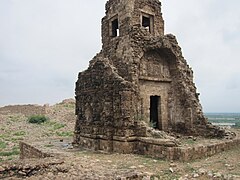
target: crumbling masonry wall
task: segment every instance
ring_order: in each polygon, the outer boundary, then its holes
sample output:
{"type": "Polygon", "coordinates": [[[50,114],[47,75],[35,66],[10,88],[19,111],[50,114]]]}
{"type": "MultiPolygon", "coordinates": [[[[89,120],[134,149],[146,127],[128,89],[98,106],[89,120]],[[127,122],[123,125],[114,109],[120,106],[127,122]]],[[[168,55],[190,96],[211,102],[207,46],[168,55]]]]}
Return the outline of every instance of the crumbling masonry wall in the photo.
{"type": "Polygon", "coordinates": [[[47,104],[43,106],[37,105],[12,105],[1,107],[0,108],[0,114],[5,114],[3,115],[12,114],[22,114],[26,116],[37,115],[44,115],[48,112],[49,108],[49,104],[48,106],[47,104]]]}
{"type": "MultiPolygon", "coordinates": [[[[196,87],[193,81],[193,72],[184,58],[174,35],[164,35],[164,23],[161,11],[161,3],[157,0],[109,0],[106,4],[106,15],[102,20],[102,50],[90,62],[89,68],[85,71],[79,73],[78,80],[76,84],[76,111],[77,119],[75,129],[75,143],[82,146],[98,150],[133,152],[138,148],[139,137],[144,137],[151,138],[148,132],[149,127],[153,123],[156,130],[171,132],[177,132],[190,135],[200,135],[210,137],[220,137],[224,135],[224,132],[208,123],[203,114],[196,87]]],[[[170,140],[171,144],[177,146],[175,142],[170,140]]]]}

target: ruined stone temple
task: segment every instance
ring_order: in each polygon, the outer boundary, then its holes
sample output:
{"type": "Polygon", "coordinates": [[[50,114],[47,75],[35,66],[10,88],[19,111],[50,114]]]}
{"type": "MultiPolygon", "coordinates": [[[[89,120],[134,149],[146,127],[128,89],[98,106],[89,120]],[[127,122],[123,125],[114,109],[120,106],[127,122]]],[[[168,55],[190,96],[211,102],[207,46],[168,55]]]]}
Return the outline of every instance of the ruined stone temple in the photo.
{"type": "Polygon", "coordinates": [[[74,143],[83,147],[98,150],[102,150],[112,152],[135,153],[146,154],[151,151],[156,151],[167,146],[177,146],[173,137],[166,134],[179,133],[193,136],[198,135],[210,137],[217,136],[221,136],[224,132],[209,124],[203,114],[195,84],[193,81],[193,72],[184,58],[175,36],[168,34],[164,35],[164,22],[161,11],[161,3],[157,0],[109,0],[106,4],[106,14],[102,21],[102,50],[90,62],[88,69],[79,73],[78,80],[76,84],[76,111],[77,119],[75,129],[74,143]]]}

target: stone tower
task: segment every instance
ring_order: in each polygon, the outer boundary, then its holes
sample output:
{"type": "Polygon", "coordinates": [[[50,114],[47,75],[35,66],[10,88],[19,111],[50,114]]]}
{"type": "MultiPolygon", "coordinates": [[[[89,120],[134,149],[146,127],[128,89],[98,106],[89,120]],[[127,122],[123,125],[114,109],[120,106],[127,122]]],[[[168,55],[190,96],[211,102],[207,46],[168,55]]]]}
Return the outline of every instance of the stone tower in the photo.
{"type": "MultiPolygon", "coordinates": [[[[143,152],[142,148],[144,144],[149,146],[149,139],[153,138],[155,142],[154,134],[161,134],[161,132],[174,132],[191,135],[216,136],[221,136],[223,132],[210,125],[204,117],[193,80],[193,72],[182,55],[181,49],[173,35],[164,35],[164,23],[161,11],[161,3],[157,0],[109,0],[106,4],[106,14],[102,21],[102,50],[90,62],[89,68],[83,72],[79,73],[78,80],[76,84],[76,113],[77,117],[74,142],[80,146],[98,150],[129,153],[133,152],[138,153],[143,152]]],[[[168,144],[176,145],[174,142],[169,140],[168,144]]],[[[165,139],[162,135],[160,139],[165,139]]]]}

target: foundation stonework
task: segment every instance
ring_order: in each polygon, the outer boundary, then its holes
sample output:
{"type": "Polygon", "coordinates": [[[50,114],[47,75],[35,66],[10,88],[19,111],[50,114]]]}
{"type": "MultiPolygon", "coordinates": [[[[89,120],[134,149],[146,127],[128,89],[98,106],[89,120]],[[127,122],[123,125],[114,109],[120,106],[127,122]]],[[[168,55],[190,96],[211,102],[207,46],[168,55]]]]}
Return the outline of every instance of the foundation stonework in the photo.
{"type": "Polygon", "coordinates": [[[76,112],[77,118],[75,128],[74,144],[96,150],[102,150],[112,152],[148,154],[159,154],[155,157],[166,157],[169,155],[163,154],[170,148],[177,147],[178,143],[175,138],[169,136],[162,132],[174,132],[193,136],[216,137],[223,137],[226,132],[208,123],[203,114],[196,87],[193,81],[193,72],[185,60],[175,37],[170,34],[164,35],[164,22],[161,11],[161,3],[157,0],[109,0],[106,4],[106,14],[102,21],[102,50],[91,61],[88,69],[79,73],[78,80],[76,84],[76,112]]]}

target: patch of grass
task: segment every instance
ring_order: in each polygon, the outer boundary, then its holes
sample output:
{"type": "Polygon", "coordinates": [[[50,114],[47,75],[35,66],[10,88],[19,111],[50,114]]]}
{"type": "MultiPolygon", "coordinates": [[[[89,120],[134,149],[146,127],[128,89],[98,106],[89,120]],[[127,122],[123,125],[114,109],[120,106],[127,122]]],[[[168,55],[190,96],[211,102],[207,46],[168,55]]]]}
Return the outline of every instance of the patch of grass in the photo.
{"type": "Polygon", "coordinates": [[[47,127],[49,131],[54,132],[57,130],[64,128],[66,125],[66,124],[59,123],[54,121],[48,121],[43,124],[43,125],[47,127]]]}
{"type": "Polygon", "coordinates": [[[0,152],[0,156],[9,156],[18,155],[21,153],[18,151],[6,151],[4,152],[0,152]]]}
{"type": "Polygon", "coordinates": [[[5,149],[7,147],[7,143],[6,143],[2,141],[0,141],[0,149],[5,149]]]}
{"type": "Polygon", "coordinates": [[[47,137],[51,137],[55,134],[52,132],[44,132],[43,134],[44,138],[45,136],[47,137]]]}
{"type": "Polygon", "coordinates": [[[55,146],[52,144],[47,144],[45,145],[44,146],[44,147],[48,147],[49,148],[55,146]]]}
{"type": "Polygon", "coordinates": [[[3,139],[4,140],[9,138],[10,136],[10,134],[8,133],[3,133],[5,134],[0,134],[0,139],[3,139]]]}
{"type": "Polygon", "coordinates": [[[61,132],[56,132],[57,135],[63,137],[68,137],[73,136],[73,132],[71,131],[65,131],[61,132]]]}
{"type": "Polygon", "coordinates": [[[63,106],[66,108],[73,109],[75,108],[75,104],[64,104],[63,106]]]}
{"type": "Polygon", "coordinates": [[[142,161],[142,162],[147,165],[152,164],[153,160],[152,160],[148,158],[147,158],[142,161]]]}
{"type": "Polygon", "coordinates": [[[62,128],[66,126],[66,124],[59,123],[54,121],[47,121],[44,125],[48,126],[52,126],[53,130],[57,130],[62,128]]]}
{"type": "Polygon", "coordinates": [[[10,121],[15,122],[16,122],[22,119],[23,117],[20,115],[11,115],[8,117],[10,121]]]}
{"type": "Polygon", "coordinates": [[[11,156],[6,160],[9,161],[13,160],[13,156],[12,158],[11,156]]]}
{"type": "Polygon", "coordinates": [[[55,121],[49,121],[51,120],[47,121],[42,125],[45,127],[46,127],[51,131],[53,131],[53,126],[58,123],[55,121]]]}
{"type": "Polygon", "coordinates": [[[26,134],[26,132],[24,131],[20,131],[16,132],[12,135],[17,136],[25,136],[26,134]]]}
{"type": "Polygon", "coordinates": [[[27,121],[30,123],[37,124],[41,124],[47,121],[48,119],[48,118],[42,115],[32,115],[34,116],[30,116],[27,121]]]}
{"type": "Polygon", "coordinates": [[[185,171],[189,173],[192,173],[196,171],[188,162],[185,168],[185,171]]]}
{"type": "Polygon", "coordinates": [[[66,126],[65,124],[57,123],[53,125],[53,130],[57,130],[62,128],[66,126]]]}
{"type": "Polygon", "coordinates": [[[46,121],[44,124],[44,126],[53,126],[58,122],[52,121],[46,121]]]}
{"type": "Polygon", "coordinates": [[[24,138],[20,136],[21,137],[16,137],[10,138],[12,139],[7,141],[18,142],[20,141],[25,139],[24,138]]]}
{"type": "Polygon", "coordinates": [[[14,148],[10,151],[8,151],[0,152],[0,156],[8,156],[6,157],[10,156],[19,155],[20,153],[19,147],[15,146],[16,147],[12,147],[14,148]]]}

